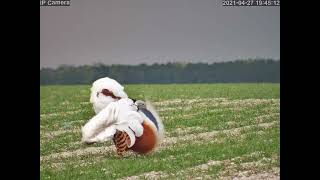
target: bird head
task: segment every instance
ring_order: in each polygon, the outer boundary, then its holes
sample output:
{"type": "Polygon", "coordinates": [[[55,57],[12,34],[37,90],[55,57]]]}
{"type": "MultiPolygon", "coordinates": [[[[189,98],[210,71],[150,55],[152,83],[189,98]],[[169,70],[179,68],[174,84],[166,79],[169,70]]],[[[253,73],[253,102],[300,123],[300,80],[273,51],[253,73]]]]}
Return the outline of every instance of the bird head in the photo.
{"type": "Polygon", "coordinates": [[[91,92],[90,101],[93,105],[94,110],[96,114],[98,113],[112,102],[118,101],[119,99],[128,97],[124,90],[124,87],[120,85],[117,81],[108,77],[104,77],[106,78],[101,78],[92,83],[91,92]]]}
{"type": "Polygon", "coordinates": [[[146,108],[146,103],[145,102],[141,100],[137,100],[136,102],[135,100],[135,105],[136,105],[138,109],[143,108],[147,109],[146,108]]]}

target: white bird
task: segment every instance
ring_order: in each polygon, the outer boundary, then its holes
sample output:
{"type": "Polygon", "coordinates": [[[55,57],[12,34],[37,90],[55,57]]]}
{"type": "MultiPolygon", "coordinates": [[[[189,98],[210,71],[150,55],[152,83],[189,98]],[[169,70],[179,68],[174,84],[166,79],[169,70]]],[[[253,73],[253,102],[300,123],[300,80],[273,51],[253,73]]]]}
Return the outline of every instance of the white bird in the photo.
{"type": "Polygon", "coordinates": [[[123,90],[124,88],[116,81],[107,77],[99,79],[92,84],[90,102],[93,103],[93,107],[96,114],[88,123],[83,126],[82,131],[82,141],[88,144],[98,142],[103,142],[112,139],[117,130],[126,132],[129,136],[131,141],[129,147],[133,146],[135,140],[135,136],[140,137],[143,132],[143,126],[142,128],[143,119],[137,111],[137,107],[132,100],[128,98],[127,94],[123,90]]]}
{"type": "Polygon", "coordinates": [[[147,153],[152,151],[158,145],[164,134],[164,129],[161,120],[152,106],[148,103],[146,104],[142,101],[134,101],[128,97],[123,88],[117,81],[107,77],[96,80],[92,85],[90,101],[93,105],[96,115],[87,122],[82,128],[82,141],[88,144],[107,141],[112,139],[116,146],[119,154],[126,150],[130,149],[139,153],[147,153]]]}

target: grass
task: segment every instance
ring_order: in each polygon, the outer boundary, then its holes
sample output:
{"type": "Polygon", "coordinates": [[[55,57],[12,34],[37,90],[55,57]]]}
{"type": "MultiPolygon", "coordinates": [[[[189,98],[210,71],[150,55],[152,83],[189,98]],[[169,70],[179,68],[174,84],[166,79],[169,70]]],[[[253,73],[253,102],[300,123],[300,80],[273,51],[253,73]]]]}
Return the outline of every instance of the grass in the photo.
{"type": "Polygon", "coordinates": [[[140,179],[192,179],[196,178],[211,179],[240,176],[268,172],[278,176],[279,172],[280,146],[280,84],[273,84],[264,83],[260,84],[186,84],[154,85],[126,85],[125,89],[129,96],[136,99],[148,99],[152,101],[158,110],[166,129],[166,139],[156,152],[145,156],[130,154],[121,160],[114,151],[112,143],[108,142],[87,146],[80,143],[81,136],[80,129],[94,114],[92,107],[89,103],[90,86],[41,86],[40,117],[41,148],[40,153],[41,158],[40,175],[41,179],[120,179],[134,176],[140,179]],[[212,165],[212,161],[220,163],[212,165]]]}

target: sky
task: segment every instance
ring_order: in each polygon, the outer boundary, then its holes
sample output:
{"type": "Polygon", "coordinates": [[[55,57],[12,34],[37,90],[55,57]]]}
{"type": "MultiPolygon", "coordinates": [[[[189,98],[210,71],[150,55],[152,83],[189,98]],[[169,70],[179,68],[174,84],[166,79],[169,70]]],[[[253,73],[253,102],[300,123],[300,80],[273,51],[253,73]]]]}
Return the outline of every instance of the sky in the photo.
{"type": "Polygon", "coordinates": [[[206,62],[210,63],[250,58],[267,58],[280,59],[280,7],[223,7],[221,0],[99,0],[71,0],[71,5],[67,7],[40,7],[40,67],[50,67],[54,68],[62,64],[71,65],[81,65],[98,63],[111,64],[138,64],[143,63],[147,64],[173,62],[206,62]]]}

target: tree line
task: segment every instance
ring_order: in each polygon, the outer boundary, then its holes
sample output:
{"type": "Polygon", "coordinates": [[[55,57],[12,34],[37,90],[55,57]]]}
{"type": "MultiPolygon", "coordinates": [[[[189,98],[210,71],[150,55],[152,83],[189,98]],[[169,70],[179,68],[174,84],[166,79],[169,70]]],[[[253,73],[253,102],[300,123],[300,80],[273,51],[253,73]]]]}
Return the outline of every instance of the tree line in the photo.
{"type": "Polygon", "coordinates": [[[67,84],[90,84],[97,79],[103,77],[108,77],[113,78],[120,82],[125,84],[148,83],[218,83],[259,82],[280,82],[280,60],[266,59],[249,59],[247,60],[240,60],[225,62],[214,63],[210,64],[206,63],[174,63],[160,64],[156,63],[151,65],[144,64],[134,65],[111,65],[99,64],[75,66],[66,65],[62,65],[57,68],[40,68],[40,85],[67,84]]]}

